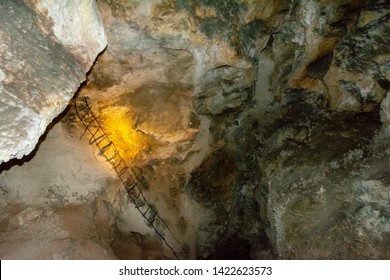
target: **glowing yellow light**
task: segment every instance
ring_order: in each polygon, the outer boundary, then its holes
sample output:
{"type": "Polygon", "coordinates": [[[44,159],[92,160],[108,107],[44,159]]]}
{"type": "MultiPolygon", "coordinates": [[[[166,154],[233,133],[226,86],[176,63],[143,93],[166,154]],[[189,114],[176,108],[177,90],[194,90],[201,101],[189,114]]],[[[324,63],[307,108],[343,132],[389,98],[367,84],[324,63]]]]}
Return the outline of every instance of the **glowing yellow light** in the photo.
{"type": "Polygon", "coordinates": [[[103,110],[100,115],[101,117],[103,126],[106,133],[110,139],[115,145],[122,157],[128,160],[133,160],[142,151],[147,151],[152,143],[152,139],[148,136],[136,130],[133,126],[134,126],[129,108],[125,107],[110,107],[103,110]]]}

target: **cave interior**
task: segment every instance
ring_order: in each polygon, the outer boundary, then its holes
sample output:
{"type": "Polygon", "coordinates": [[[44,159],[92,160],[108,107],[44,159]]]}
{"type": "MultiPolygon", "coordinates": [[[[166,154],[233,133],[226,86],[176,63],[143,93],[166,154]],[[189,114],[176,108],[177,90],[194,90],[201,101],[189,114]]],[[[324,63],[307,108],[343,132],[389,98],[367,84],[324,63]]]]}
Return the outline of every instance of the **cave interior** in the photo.
{"type": "Polygon", "coordinates": [[[390,3],[385,0],[291,0],[287,1],[245,0],[99,0],[39,1],[0,1],[0,259],[211,259],[215,260],[276,259],[390,259],[390,3]]]}

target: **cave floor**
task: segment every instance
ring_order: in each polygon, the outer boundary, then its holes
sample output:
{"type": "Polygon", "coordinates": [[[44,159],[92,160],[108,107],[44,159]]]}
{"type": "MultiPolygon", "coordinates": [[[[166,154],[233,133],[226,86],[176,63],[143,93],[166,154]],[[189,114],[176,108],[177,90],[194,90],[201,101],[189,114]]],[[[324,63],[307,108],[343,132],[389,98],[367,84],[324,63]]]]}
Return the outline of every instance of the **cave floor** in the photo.
{"type": "Polygon", "coordinates": [[[119,218],[122,204],[116,202],[115,197],[121,185],[111,167],[85,139],[80,139],[81,130],[64,125],[63,121],[57,121],[43,137],[33,154],[21,160],[14,160],[3,166],[0,172],[0,259],[115,259],[119,258],[134,259],[171,259],[171,255],[135,211],[130,211],[126,217],[130,220],[121,223],[123,231],[119,230],[115,220],[119,218]]]}

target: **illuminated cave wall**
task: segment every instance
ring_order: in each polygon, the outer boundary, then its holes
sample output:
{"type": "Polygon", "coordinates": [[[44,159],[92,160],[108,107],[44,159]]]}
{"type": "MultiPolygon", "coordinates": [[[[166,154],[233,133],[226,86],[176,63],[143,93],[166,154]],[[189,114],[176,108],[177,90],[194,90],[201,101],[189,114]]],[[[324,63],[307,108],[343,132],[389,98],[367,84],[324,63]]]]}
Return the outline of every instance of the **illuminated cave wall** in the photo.
{"type": "MultiPolygon", "coordinates": [[[[142,184],[145,195],[165,220],[185,251],[183,258],[239,259],[244,258],[328,259],[389,258],[390,209],[389,144],[389,4],[385,1],[305,1],[252,1],[236,0],[212,1],[171,0],[153,1],[102,1],[97,2],[109,45],[96,61],[77,96],[86,96],[105,130],[142,184]]],[[[32,256],[46,258],[91,258],[94,250],[96,258],[174,258],[153,231],[148,228],[128,201],[119,181],[115,174],[85,138],[79,142],[82,128],[71,107],[49,134],[30,162],[3,168],[0,179],[4,202],[22,198],[20,209],[6,208],[2,225],[5,256],[32,257],[17,253],[6,241],[10,234],[56,219],[67,243],[55,246],[55,250],[32,256]],[[73,163],[67,173],[51,165],[49,170],[59,178],[31,182],[30,198],[43,193],[46,198],[23,211],[30,202],[26,191],[16,196],[16,188],[23,188],[15,177],[21,173],[27,181],[32,169],[28,164],[40,165],[43,155],[59,139],[66,139],[75,152],[67,155],[73,163]],[[86,217],[80,221],[85,227],[78,231],[73,226],[77,216],[86,217]]],[[[33,247],[45,231],[36,229],[37,235],[28,243],[33,247]]]]}

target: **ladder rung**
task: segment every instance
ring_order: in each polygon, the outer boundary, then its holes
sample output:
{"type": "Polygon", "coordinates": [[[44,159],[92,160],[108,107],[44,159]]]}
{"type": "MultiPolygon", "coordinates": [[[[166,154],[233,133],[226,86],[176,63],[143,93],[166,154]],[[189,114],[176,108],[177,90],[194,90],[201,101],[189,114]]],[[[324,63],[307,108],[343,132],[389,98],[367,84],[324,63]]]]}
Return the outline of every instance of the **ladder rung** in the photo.
{"type": "Polygon", "coordinates": [[[90,139],[90,140],[98,134],[100,134],[98,133],[105,134],[99,129],[101,128],[97,127],[91,126],[96,129],[96,130],[92,132],[92,128],[91,130],[89,130],[92,136],[90,139]]]}
{"type": "Polygon", "coordinates": [[[153,217],[154,220],[157,215],[157,213],[152,207],[151,209],[151,215],[149,216],[153,217]]]}
{"type": "MultiPolygon", "coordinates": [[[[108,143],[106,144],[102,147],[101,148],[99,147],[101,150],[104,149],[108,148],[108,147],[114,143],[111,141],[110,140],[108,137],[104,137],[103,140],[104,140],[108,143]]],[[[100,141],[99,143],[101,143],[100,141]]]]}
{"type": "MultiPolygon", "coordinates": [[[[104,146],[100,149],[100,152],[103,153],[104,151],[105,150],[110,146],[112,145],[112,141],[109,142],[109,143],[104,146]]],[[[104,140],[106,139],[104,137],[102,140],[97,143],[99,144],[104,140]]]]}
{"type": "MultiPolygon", "coordinates": [[[[147,205],[147,204],[141,201],[141,203],[137,205],[136,203],[135,206],[137,209],[138,209],[146,205],[147,205]]],[[[149,206],[148,208],[150,208],[149,206]]]]}
{"type": "Polygon", "coordinates": [[[105,141],[107,142],[108,140],[109,142],[108,138],[104,137],[95,142],[98,147],[100,148],[100,152],[99,152],[100,154],[104,153],[104,151],[110,144],[111,146],[111,142],[110,142],[102,147],[101,149],[100,147],[101,143],[105,141]]]}
{"type": "Polygon", "coordinates": [[[85,116],[82,120],[83,123],[87,123],[88,126],[92,124],[94,122],[98,123],[97,119],[95,115],[91,113],[91,114],[86,117],[85,116]]]}
{"type": "Polygon", "coordinates": [[[127,190],[128,197],[130,198],[135,205],[137,204],[137,200],[135,196],[136,194],[136,190],[127,190]]]}
{"type": "MultiPolygon", "coordinates": [[[[150,223],[146,224],[150,227],[154,224],[155,220],[155,216],[150,219],[148,219],[146,220],[150,223]]],[[[161,235],[159,236],[161,236],[164,241],[166,239],[161,235]]]]}
{"type": "Polygon", "coordinates": [[[95,139],[91,142],[89,143],[92,144],[93,144],[105,136],[105,134],[104,134],[100,135],[100,136],[95,138],[94,136],[90,138],[94,138],[95,139]]]}
{"type": "Polygon", "coordinates": [[[141,192],[137,189],[134,190],[133,188],[132,190],[128,191],[129,196],[134,200],[139,198],[137,197],[139,197],[141,192]]]}
{"type": "Polygon", "coordinates": [[[92,118],[93,120],[94,116],[92,112],[88,112],[81,118],[79,119],[83,122],[87,122],[86,121],[92,118]]]}
{"type": "Polygon", "coordinates": [[[100,129],[102,127],[98,124],[94,125],[89,124],[91,125],[88,125],[88,128],[96,128],[100,129]]]}
{"type": "Polygon", "coordinates": [[[99,128],[100,128],[100,126],[97,120],[93,118],[91,118],[93,119],[89,118],[90,121],[86,122],[88,121],[83,121],[84,125],[90,128],[90,127],[99,128]]]}
{"type": "Polygon", "coordinates": [[[125,172],[127,171],[127,166],[124,166],[118,173],[119,177],[120,176],[125,172]]]}
{"type": "Polygon", "coordinates": [[[123,185],[124,185],[125,188],[131,190],[136,187],[137,183],[133,181],[131,184],[128,180],[126,181],[125,181],[123,185]]]}
{"type": "MultiPolygon", "coordinates": [[[[120,176],[121,177],[125,170],[123,170],[127,168],[127,167],[125,163],[121,164],[116,167],[114,167],[114,169],[120,176]]],[[[125,180],[123,181],[127,181],[127,178],[121,178],[125,180]]]]}
{"type": "MultiPolygon", "coordinates": [[[[112,157],[105,159],[110,162],[119,155],[116,151],[112,157]]],[[[114,163],[111,163],[113,166],[115,169],[114,164],[114,163]]]]}
{"type": "Polygon", "coordinates": [[[126,181],[126,183],[125,181],[126,186],[133,187],[138,184],[137,183],[130,175],[129,177],[126,181]]]}
{"type": "Polygon", "coordinates": [[[83,117],[84,117],[88,114],[91,114],[91,110],[90,112],[85,106],[81,105],[80,105],[76,107],[79,109],[77,110],[81,113],[84,113],[83,117]]]}
{"type": "Polygon", "coordinates": [[[122,163],[122,162],[125,163],[123,159],[124,158],[120,158],[120,160],[118,164],[114,165],[113,166],[116,171],[117,169],[122,163]]]}
{"type": "Polygon", "coordinates": [[[132,192],[133,190],[137,185],[137,183],[132,184],[134,185],[129,186],[125,185],[125,189],[129,192],[132,192]]]}
{"type": "Polygon", "coordinates": [[[96,135],[96,134],[99,130],[99,128],[92,126],[88,127],[86,127],[86,129],[92,136],[96,135]]]}
{"type": "Polygon", "coordinates": [[[144,211],[143,215],[147,215],[145,214],[151,209],[150,205],[145,212],[144,211]]]}

